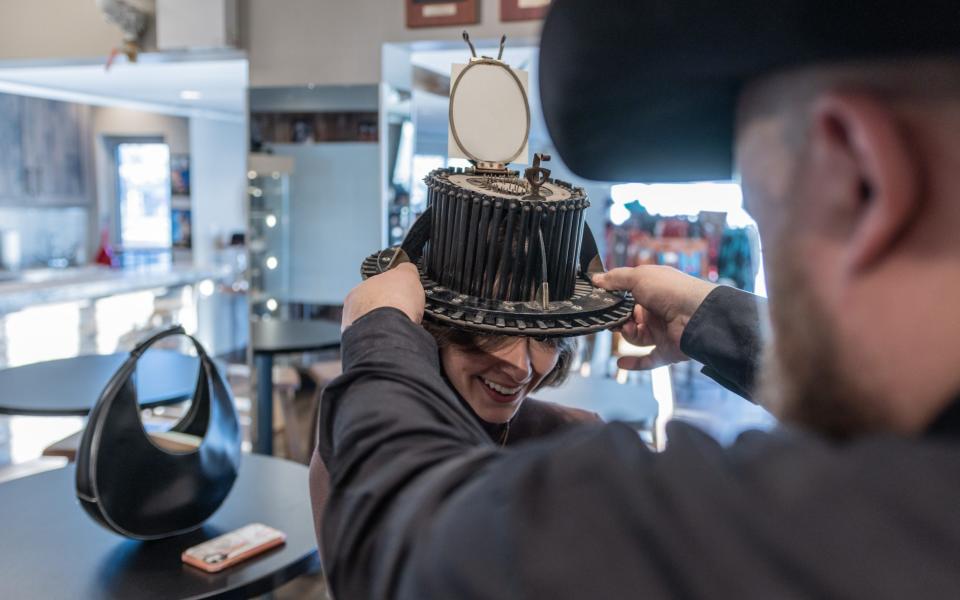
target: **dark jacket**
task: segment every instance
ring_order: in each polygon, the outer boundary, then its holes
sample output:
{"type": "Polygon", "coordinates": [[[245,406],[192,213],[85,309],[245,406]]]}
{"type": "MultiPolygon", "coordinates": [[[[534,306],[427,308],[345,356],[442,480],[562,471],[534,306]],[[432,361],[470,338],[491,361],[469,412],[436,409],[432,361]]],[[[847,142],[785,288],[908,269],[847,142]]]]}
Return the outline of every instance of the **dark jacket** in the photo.
{"type": "MultiPolygon", "coordinates": [[[[648,450],[634,430],[621,423],[580,427],[514,448],[499,449],[452,394],[440,376],[433,339],[397,310],[380,308],[356,322],[343,336],[344,374],[326,389],[320,424],[319,451],[331,469],[332,489],[322,533],[325,572],[337,600],[361,599],[582,598],[956,598],[960,593],[960,443],[956,405],[946,412],[926,436],[869,435],[841,444],[799,430],[746,434],[726,449],[695,428],[677,423],[668,427],[668,449],[658,454],[648,450]]],[[[755,298],[722,287],[711,294],[685,329],[683,348],[732,388],[750,392],[759,342],[755,298]]]]}
{"type": "MultiPolygon", "coordinates": [[[[505,437],[505,446],[512,446],[528,440],[539,438],[562,431],[576,424],[596,423],[602,421],[597,414],[579,409],[527,398],[521,405],[512,419],[504,437],[504,425],[487,423],[474,416],[487,433],[491,441],[496,443],[505,437]]],[[[330,491],[329,471],[316,450],[312,455],[309,472],[309,481],[315,529],[319,541],[321,537],[323,518],[330,491]]]]}

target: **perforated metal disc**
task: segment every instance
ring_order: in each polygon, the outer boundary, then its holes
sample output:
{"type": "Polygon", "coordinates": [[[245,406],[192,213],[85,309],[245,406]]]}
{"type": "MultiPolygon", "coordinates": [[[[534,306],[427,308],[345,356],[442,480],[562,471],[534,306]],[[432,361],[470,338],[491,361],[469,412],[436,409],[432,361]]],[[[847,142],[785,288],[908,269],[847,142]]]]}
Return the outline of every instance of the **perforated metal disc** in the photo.
{"type": "MultiPolygon", "coordinates": [[[[517,199],[522,198],[530,194],[529,184],[525,180],[514,177],[492,176],[469,173],[447,175],[448,181],[468,191],[489,196],[507,199],[517,199]]],[[[565,187],[553,181],[547,181],[539,189],[539,194],[543,200],[554,201],[566,200],[573,197],[572,188],[565,187]]]]}
{"type": "MultiPolygon", "coordinates": [[[[582,274],[578,276],[573,297],[567,300],[550,303],[546,309],[534,302],[522,302],[491,301],[455,292],[439,285],[428,277],[422,264],[417,264],[426,295],[426,317],[435,321],[484,334],[541,337],[566,337],[583,335],[620,326],[630,318],[635,303],[629,293],[610,292],[595,287],[582,274]]],[[[369,256],[362,264],[361,272],[364,279],[385,272],[398,248],[391,248],[369,256]]]]}

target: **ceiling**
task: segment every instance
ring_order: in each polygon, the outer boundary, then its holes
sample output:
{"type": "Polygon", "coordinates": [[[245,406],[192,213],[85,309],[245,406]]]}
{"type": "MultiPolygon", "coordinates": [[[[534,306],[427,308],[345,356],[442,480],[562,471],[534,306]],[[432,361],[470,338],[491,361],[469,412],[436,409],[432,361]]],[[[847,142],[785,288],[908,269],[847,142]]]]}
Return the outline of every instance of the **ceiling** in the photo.
{"type": "Polygon", "coordinates": [[[197,60],[181,62],[166,62],[143,60],[135,64],[120,60],[107,71],[102,63],[71,65],[10,67],[0,68],[0,92],[15,93],[97,105],[121,106],[171,114],[244,119],[246,110],[247,63],[245,59],[231,58],[218,60],[197,60]]]}

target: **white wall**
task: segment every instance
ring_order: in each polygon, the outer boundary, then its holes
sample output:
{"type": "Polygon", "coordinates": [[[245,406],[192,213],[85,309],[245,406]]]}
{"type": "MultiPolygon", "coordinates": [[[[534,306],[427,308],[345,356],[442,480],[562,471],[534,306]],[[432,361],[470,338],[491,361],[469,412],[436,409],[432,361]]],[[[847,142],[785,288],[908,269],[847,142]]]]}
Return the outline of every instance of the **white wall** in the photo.
{"type": "Polygon", "coordinates": [[[381,48],[384,43],[432,40],[460,42],[460,31],[466,28],[474,39],[499,39],[501,34],[507,34],[508,40],[529,42],[538,39],[540,23],[536,21],[500,23],[499,0],[480,0],[480,24],[467,26],[407,29],[405,25],[405,3],[398,0],[241,0],[240,16],[242,42],[249,54],[251,87],[317,84],[369,84],[381,81],[381,48]]]}
{"type": "Polygon", "coordinates": [[[101,57],[106,58],[112,48],[120,45],[122,37],[120,30],[107,22],[97,8],[94,0],[3,0],[0,4],[0,60],[18,60],[62,58],[84,58],[101,57]]]}
{"type": "Polygon", "coordinates": [[[217,258],[215,246],[218,239],[235,231],[245,231],[246,147],[246,127],[244,123],[198,118],[190,118],[189,123],[191,166],[191,183],[193,242],[194,261],[197,266],[208,266],[216,263],[217,258]]]}
{"type": "MultiPolygon", "coordinates": [[[[405,25],[405,5],[401,0],[240,0],[239,19],[242,46],[250,57],[251,87],[317,84],[373,84],[381,81],[381,49],[384,43],[426,41],[459,42],[462,26],[408,29],[405,25]]],[[[73,59],[106,58],[111,49],[121,44],[121,30],[106,21],[93,0],[3,0],[0,4],[0,61],[18,61],[38,59],[73,59]]],[[[466,27],[475,39],[495,40],[505,33],[510,40],[531,42],[538,38],[540,23],[536,21],[500,23],[499,0],[480,0],[480,23],[466,27]]],[[[143,45],[147,51],[155,49],[155,32],[152,27],[146,33],[143,45]]]]}
{"type": "MultiPolygon", "coordinates": [[[[194,264],[200,267],[215,266],[222,260],[228,260],[230,255],[221,256],[217,249],[217,243],[234,231],[245,231],[246,171],[246,127],[244,123],[198,118],[191,118],[189,124],[191,167],[191,190],[193,249],[194,264]]],[[[246,316],[246,308],[240,297],[217,294],[208,298],[200,297],[198,304],[198,337],[210,353],[219,354],[243,347],[246,343],[245,331],[237,328],[238,315],[246,316]]]]}
{"type": "Polygon", "coordinates": [[[360,266],[365,257],[381,249],[380,224],[383,218],[380,202],[379,144],[359,143],[331,143],[310,145],[270,144],[275,153],[294,157],[295,167],[290,183],[291,257],[291,300],[323,304],[341,304],[348,291],[360,281],[360,266]]]}

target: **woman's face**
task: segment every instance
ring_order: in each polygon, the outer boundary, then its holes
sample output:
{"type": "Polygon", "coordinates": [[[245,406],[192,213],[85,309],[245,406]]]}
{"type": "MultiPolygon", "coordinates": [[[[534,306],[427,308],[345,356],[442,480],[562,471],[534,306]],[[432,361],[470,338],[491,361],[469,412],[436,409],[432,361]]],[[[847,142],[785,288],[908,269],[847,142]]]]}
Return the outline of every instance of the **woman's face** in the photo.
{"type": "Polygon", "coordinates": [[[494,350],[466,349],[456,345],[445,346],[441,352],[441,360],[446,375],[457,391],[470,405],[480,418],[491,423],[502,423],[511,419],[527,395],[538,386],[556,365],[560,354],[559,348],[544,342],[525,337],[511,337],[494,350]]]}

